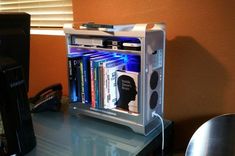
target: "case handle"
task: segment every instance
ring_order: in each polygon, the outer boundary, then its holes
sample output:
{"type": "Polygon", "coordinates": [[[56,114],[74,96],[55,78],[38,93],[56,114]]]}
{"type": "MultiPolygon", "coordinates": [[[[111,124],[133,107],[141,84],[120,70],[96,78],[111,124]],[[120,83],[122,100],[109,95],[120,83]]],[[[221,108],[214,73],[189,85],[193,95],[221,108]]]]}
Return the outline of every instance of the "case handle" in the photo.
{"type": "Polygon", "coordinates": [[[162,23],[142,23],[138,24],[135,24],[132,30],[133,31],[139,31],[154,30],[160,30],[164,29],[164,24],[162,23]]]}

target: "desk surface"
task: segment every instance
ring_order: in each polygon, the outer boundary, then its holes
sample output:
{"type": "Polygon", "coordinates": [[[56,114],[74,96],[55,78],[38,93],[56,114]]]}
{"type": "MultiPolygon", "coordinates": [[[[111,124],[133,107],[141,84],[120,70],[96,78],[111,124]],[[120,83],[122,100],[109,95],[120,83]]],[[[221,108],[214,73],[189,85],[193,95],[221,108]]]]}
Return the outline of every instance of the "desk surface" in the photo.
{"type": "Polygon", "coordinates": [[[226,114],[228,115],[224,115],[216,117],[210,120],[205,123],[195,132],[190,141],[187,148],[186,152],[186,156],[235,156],[235,114],[226,114]]]}
{"type": "MultiPolygon", "coordinates": [[[[119,125],[93,118],[82,116],[76,117],[60,113],[61,112],[46,112],[38,114],[33,114],[32,119],[33,117],[34,128],[37,140],[37,145],[32,151],[27,154],[27,156],[80,156],[78,155],[87,156],[111,156],[123,156],[128,155],[128,156],[141,154],[142,155],[145,148],[151,144],[157,137],[161,138],[161,129],[160,127],[146,137],[142,135],[134,133],[132,130],[127,127],[119,125]]],[[[165,121],[165,129],[173,122],[165,121]]],[[[161,143],[161,139],[160,138],[158,142],[161,143]]]]}

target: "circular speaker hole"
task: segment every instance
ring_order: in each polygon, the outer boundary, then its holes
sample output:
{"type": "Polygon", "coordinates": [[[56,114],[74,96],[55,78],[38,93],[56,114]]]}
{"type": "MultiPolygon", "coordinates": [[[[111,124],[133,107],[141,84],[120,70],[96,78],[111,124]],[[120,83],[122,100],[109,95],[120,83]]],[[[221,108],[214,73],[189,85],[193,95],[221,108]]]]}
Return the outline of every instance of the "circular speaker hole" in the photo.
{"type": "Polygon", "coordinates": [[[150,99],[150,108],[153,109],[156,107],[158,100],[158,93],[155,91],[154,91],[151,96],[150,99]]]}
{"type": "Polygon", "coordinates": [[[158,73],[159,72],[155,71],[151,74],[150,83],[150,87],[152,90],[156,88],[157,86],[159,75],[158,77],[158,73]]]}

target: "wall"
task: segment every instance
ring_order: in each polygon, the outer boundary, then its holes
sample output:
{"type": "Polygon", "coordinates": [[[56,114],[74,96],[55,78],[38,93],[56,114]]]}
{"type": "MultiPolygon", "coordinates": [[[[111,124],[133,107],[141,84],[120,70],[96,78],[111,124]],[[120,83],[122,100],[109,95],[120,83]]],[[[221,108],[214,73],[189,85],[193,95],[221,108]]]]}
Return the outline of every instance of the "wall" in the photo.
{"type": "MultiPolygon", "coordinates": [[[[195,0],[180,0],[176,1],[172,0],[112,0],[108,1],[104,0],[95,1],[89,0],[73,0],[75,22],[83,22],[92,21],[98,23],[120,24],[127,23],[165,22],[167,26],[167,30],[165,88],[165,118],[175,121],[175,149],[185,150],[187,144],[191,136],[198,126],[213,116],[225,113],[231,113],[235,111],[234,99],[235,91],[235,52],[234,48],[235,24],[234,7],[235,9],[235,1],[229,0],[225,1],[217,0],[207,0],[203,1],[195,0]]],[[[65,52],[64,39],[60,37],[48,37],[34,35],[32,39],[31,49],[32,53],[31,72],[31,80],[30,86],[32,93],[43,86],[55,81],[60,81],[67,87],[65,63],[65,52]]]]}
{"type": "Polygon", "coordinates": [[[64,95],[68,95],[67,73],[66,52],[66,48],[65,37],[63,36],[59,36],[39,35],[31,35],[31,41],[30,39],[31,44],[30,51],[30,75],[29,96],[31,96],[35,95],[38,91],[49,85],[51,85],[55,83],[62,83],[63,87],[63,93],[64,95]]]}

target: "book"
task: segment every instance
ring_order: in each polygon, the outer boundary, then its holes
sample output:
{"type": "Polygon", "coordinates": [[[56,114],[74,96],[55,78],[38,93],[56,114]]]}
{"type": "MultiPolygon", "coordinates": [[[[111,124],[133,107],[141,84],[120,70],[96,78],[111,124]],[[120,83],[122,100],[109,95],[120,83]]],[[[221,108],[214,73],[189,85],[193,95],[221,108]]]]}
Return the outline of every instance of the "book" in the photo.
{"type": "Polygon", "coordinates": [[[90,74],[90,58],[97,57],[103,54],[99,53],[88,53],[90,54],[86,54],[82,56],[82,60],[83,76],[83,80],[84,86],[83,84],[84,96],[84,103],[87,104],[91,104],[91,89],[90,74]]]}
{"type": "Polygon", "coordinates": [[[81,55],[83,54],[79,54],[75,55],[68,55],[68,65],[69,85],[70,91],[69,89],[70,97],[70,101],[73,102],[81,102],[81,76],[80,67],[81,55]]]}
{"type": "Polygon", "coordinates": [[[83,71],[83,64],[81,60],[80,62],[80,66],[81,80],[81,102],[84,103],[85,103],[85,94],[84,87],[84,83],[83,74],[84,76],[83,71]]]}
{"type": "Polygon", "coordinates": [[[69,93],[70,97],[69,98],[70,102],[77,102],[78,100],[78,98],[76,94],[76,82],[74,78],[74,67],[73,58],[68,58],[68,71],[69,75],[68,73],[69,77],[69,90],[70,88],[69,93]]]}
{"type": "Polygon", "coordinates": [[[116,81],[117,85],[116,89],[117,93],[117,100],[115,104],[117,109],[119,109],[132,112],[137,113],[139,112],[138,103],[138,80],[139,74],[138,72],[122,71],[117,71],[116,74],[116,81]]]}
{"type": "MultiPolygon", "coordinates": [[[[85,93],[86,91],[87,93],[87,88],[85,92],[85,90],[86,86],[90,85],[89,84],[85,84],[85,81],[88,83],[90,82],[86,80],[89,75],[88,76],[86,71],[88,67],[87,68],[87,64],[88,60],[87,62],[88,57],[94,55],[94,53],[86,53],[88,54],[84,54],[82,57],[82,61],[80,63],[81,81],[81,94],[82,102],[83,104],[87,103],[85,101],[85,93]]],[[[86,96],[90,96],[88,95],[86,94],[86,96]]]]}
{"type": "Polygon", "coordinates": [[[104,62],[102,65],[103,70],[100,71],[104,73],[100,74],[104,77],[102,77],[103,81],[103,96],[103,102],[104,108],[109,109],[115,108],[115,104],[117,100],[117,96],[116,89],[117,85],[116,84],[116,72],[117,70],[121,70],[125,67],[125,63],[123,58],[115,58],[115,59],[104,62]]]}
{"type": "Polygon", "coordinates": [[[87,56],[94,55],[95,53],[95,51],[84,51],[77,54],[81,55],[82,59],[81,57],[81,61],[79,61],[79,66],[80,68],[76,70],[79,70],[80,72],[80,80],[79,78],[81,85],[80,90],[81,94],[81,98],[80,102],[85,103],[85,82],[84,75],[84,71],[83,66],[84,68],[83,60],[83,56],[87,56]]]}
{"type": "Polygon", "coordinates": [[[114,58],[112,54],[111,56],[103,57],[105,58],[95,60],[93,63],[94,80],[94,86],[95,102],[95,106],[96,108],[100,108],[100,99],[99,95],[100,91],[99,84],[99,80],[100,76],[99,71],[99,66],[104,62],[110,59],[113,59],[114,58]]]}
{"type": "Polygon", "coordinates": [[[99,106],[100,108],[104,108],[104,78],[103,69],[102,65],[100,66],[99,67],[99,76],[100,74],[99,79],[99,95],[98,96],[100,97],[99,102],[99,106]]]}
{"type": "Polygon", "coordinates": [[[109,53],[104,53],[104,54],[97,57],[91,58],[90,59],[90,74],[91,90],[91,107],[95,108],[95,89],[94,74],[94,69],[93,62],[96,60],[102,59],[108,56],[113,56],[109,53]]]}

